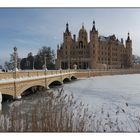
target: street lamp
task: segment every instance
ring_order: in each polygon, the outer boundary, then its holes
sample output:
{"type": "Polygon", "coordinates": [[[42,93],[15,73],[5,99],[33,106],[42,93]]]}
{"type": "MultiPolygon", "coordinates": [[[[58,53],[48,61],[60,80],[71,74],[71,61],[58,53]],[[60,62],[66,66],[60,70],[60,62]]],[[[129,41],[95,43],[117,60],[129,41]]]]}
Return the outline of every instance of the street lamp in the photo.
{"type": "MultiPolygon", "coordinates": [[[[17,70],[18,72],[17,63],[17,48],[16,47],[12,48],[14,49],[14,77],[16,80],[17,76],[17,70]]],[[[14,83],[14,88],[15,86],[14,91],[14,98],[17,99],[15,98],[22,98],[20,96],[18,97],[17,96],[16,81],[15,80],[14,83]]]]}
{"type": "Polygon", "coordinates": [[[45,62],[44,66],[46,72],[47,68],[46,57],[47,56],[45,52],[44,59],[44,64],[45,62]]]}
{"type": "Polygon", "coordinates": [[[17,48],[16,47],[12,48],[14,49],[14,71],[18,71],[17,64],[17,48]]]}

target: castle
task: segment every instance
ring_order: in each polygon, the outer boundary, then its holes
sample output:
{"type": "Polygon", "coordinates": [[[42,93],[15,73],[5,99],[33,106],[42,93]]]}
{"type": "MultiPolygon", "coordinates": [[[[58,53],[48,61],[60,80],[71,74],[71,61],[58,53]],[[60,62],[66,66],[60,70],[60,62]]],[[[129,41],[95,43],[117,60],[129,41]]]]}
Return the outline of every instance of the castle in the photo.
{"type": "Polygon", "coordinates": [[[72,36],[70,31],[69,30],[69,26],[67,22],[66,26],[66,30],[63,34],[63,43],[57,46],[57,51],[56,68],[59,69],[64,69],[75,68],[74,66],[79,69],[105,69],[128,68],[132,67],[132,41],[129,34],[129,33],[124,45],[123,39],[121,39],[121,41],[117,39],[115,35],[111,35],[107,37],[103,36],[99,36],[98,30],[96,29],[95,25],[95,21],[93,21],[93,26],[90,32],[90,39],[88,43],[88,35],[86,30],[83,24],[81,29],[79,31],[79,35],[77,39],[75,33],[72,38],[72,36]]]}

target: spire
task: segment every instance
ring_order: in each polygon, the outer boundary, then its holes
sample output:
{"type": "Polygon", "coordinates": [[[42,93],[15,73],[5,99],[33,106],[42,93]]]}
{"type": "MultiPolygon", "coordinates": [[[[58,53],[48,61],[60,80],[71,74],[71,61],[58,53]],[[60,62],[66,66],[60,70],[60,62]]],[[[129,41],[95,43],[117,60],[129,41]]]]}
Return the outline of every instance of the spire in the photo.
{"type": "Polygon", "coordinates": [[[92,32],[96,31],[95,25],[95,21],[93,19],[93,23],[92,32]]]}
{"type": "Polygon", "coordinates": [[[130,33],[128,32],[127,42],[128,41],[130,41],[130,33]]]}
{"type": "Polygon", "coordinates": [[[69,26],[67,21],[66,28],[66,32],[69,33],[69,26]]]}
{"type": "Polygon", "coordinates": [[[93,19],[93,26],[95,26],[95,21],[93,19]]]}
{"type": "Polygon", "coordinates": [[[84,23],[82,23],[82,29],[84,29],[84,23]]]}

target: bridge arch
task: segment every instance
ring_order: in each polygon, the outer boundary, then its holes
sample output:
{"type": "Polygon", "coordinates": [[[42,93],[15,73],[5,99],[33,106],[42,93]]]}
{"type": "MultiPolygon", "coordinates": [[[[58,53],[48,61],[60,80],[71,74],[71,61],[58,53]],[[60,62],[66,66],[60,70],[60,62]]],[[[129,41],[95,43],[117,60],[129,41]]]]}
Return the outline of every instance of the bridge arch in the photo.
{"type": "Polygon", "coordinates": [[[30,85],[27,85],[17,91],[18,95],[18,96],[22,96],[25,91],[34,87],[40,87],[45,88],[45,85],[43,84],[34,84],[30,85]]]}
{"type": "Polygon", "coordinates": [[[76,76],[73,75],[69,78],[72,80],[76,80],[77,79],[76,76]]]}
{"type": "Polygon", "coordinates": [[[63,83],[66,83],[71,81],[71,79],[67,77],[63,79],[63,83]]]}
{"type": "Polygon", "coordinates": [[[59,86],[63,84],[61,81],[57,80],[50,82],[48,85],[49,88],[56,87],[54,86],[59,86]]]}
{"type": "Polygon", "coordinates": [[[45,87],[44,86],[40,86],[36,85],[37,86],[33,86],[27,89],[21,93],[21,96],[24,96],[32,94],[37,92],[38,91],[45,89],[45,87]]]}

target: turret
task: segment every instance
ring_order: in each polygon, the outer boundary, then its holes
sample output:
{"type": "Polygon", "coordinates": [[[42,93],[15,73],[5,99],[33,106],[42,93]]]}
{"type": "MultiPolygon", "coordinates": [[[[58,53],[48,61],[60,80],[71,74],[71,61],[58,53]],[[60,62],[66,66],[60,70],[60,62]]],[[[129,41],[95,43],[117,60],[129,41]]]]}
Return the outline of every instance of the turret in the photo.
{"type": "Polygon", "coordinates": [[[69,31],[69,26],[67,21],[66,28],[66,29],[65,33],[69,33],[67,34],[71,33],[69,31]]]}
{"type": "Polygon", "coordinates": [[[93,21],[93,23],[92,32],[96,32],[95,21],[93,21]]]}
{"type": "Polygon", "coordinates": [[[93,41],[91,42],[96,43],[98,40],[98,31],[96,29],[95,25],[95,21],[93,21],[93,26],[91,31],[90,32],[90,41],[93,41]]]}
{"type": "Polygon", "coordinates": [[[130,38],[130,34],[128,32],[128,36],[126,42],[126,47],[130,47],[131,49],[132,45],[132,40],[130,38]]]}
{"type": "Polygon", "coordinates": [[[69,69],[70,67],[70,53],[72,44],[72,40],[71,33],[69,30],[69,25],[67,22],[66,27],[66,29],[63,35],[64,44],[62,45],[64,45],[63,54],[65,54],[64,58],[65,56],[65,60],[66,58],[68,63],[67,65],[69,69]]]}
{"type": "Polygon", "coordinates": [[[74,33],[73,37],[73,41],[76,42],[76,35],[74,33]]]}
{"type": "Polygon", "coordinates": [[[98,31],[96,29],[95,25],[95,21],[93,21],[93,26],[91,31],[90,32],[90,54],[91,64],[91,68],[95,68],[96,66],[97,61],[98,57],[98,48],[99,44],[98,39],[98,31]]]}
{"type": "Polygon", "coordinates": [[[69,42],[71,39],[71,32],[69,30],[69,24],[67,22],[66,27],[66,29],[64,33],[63,32],[63,37],[64,43],[69,42]]]}
{"type": "Polygon", "coordinates": [[[132,67],[132,40],[130,38],[130,34],[128,32],[128,36],[126,42],[126,49],[127,63],[127,67],[132,67]]]}

